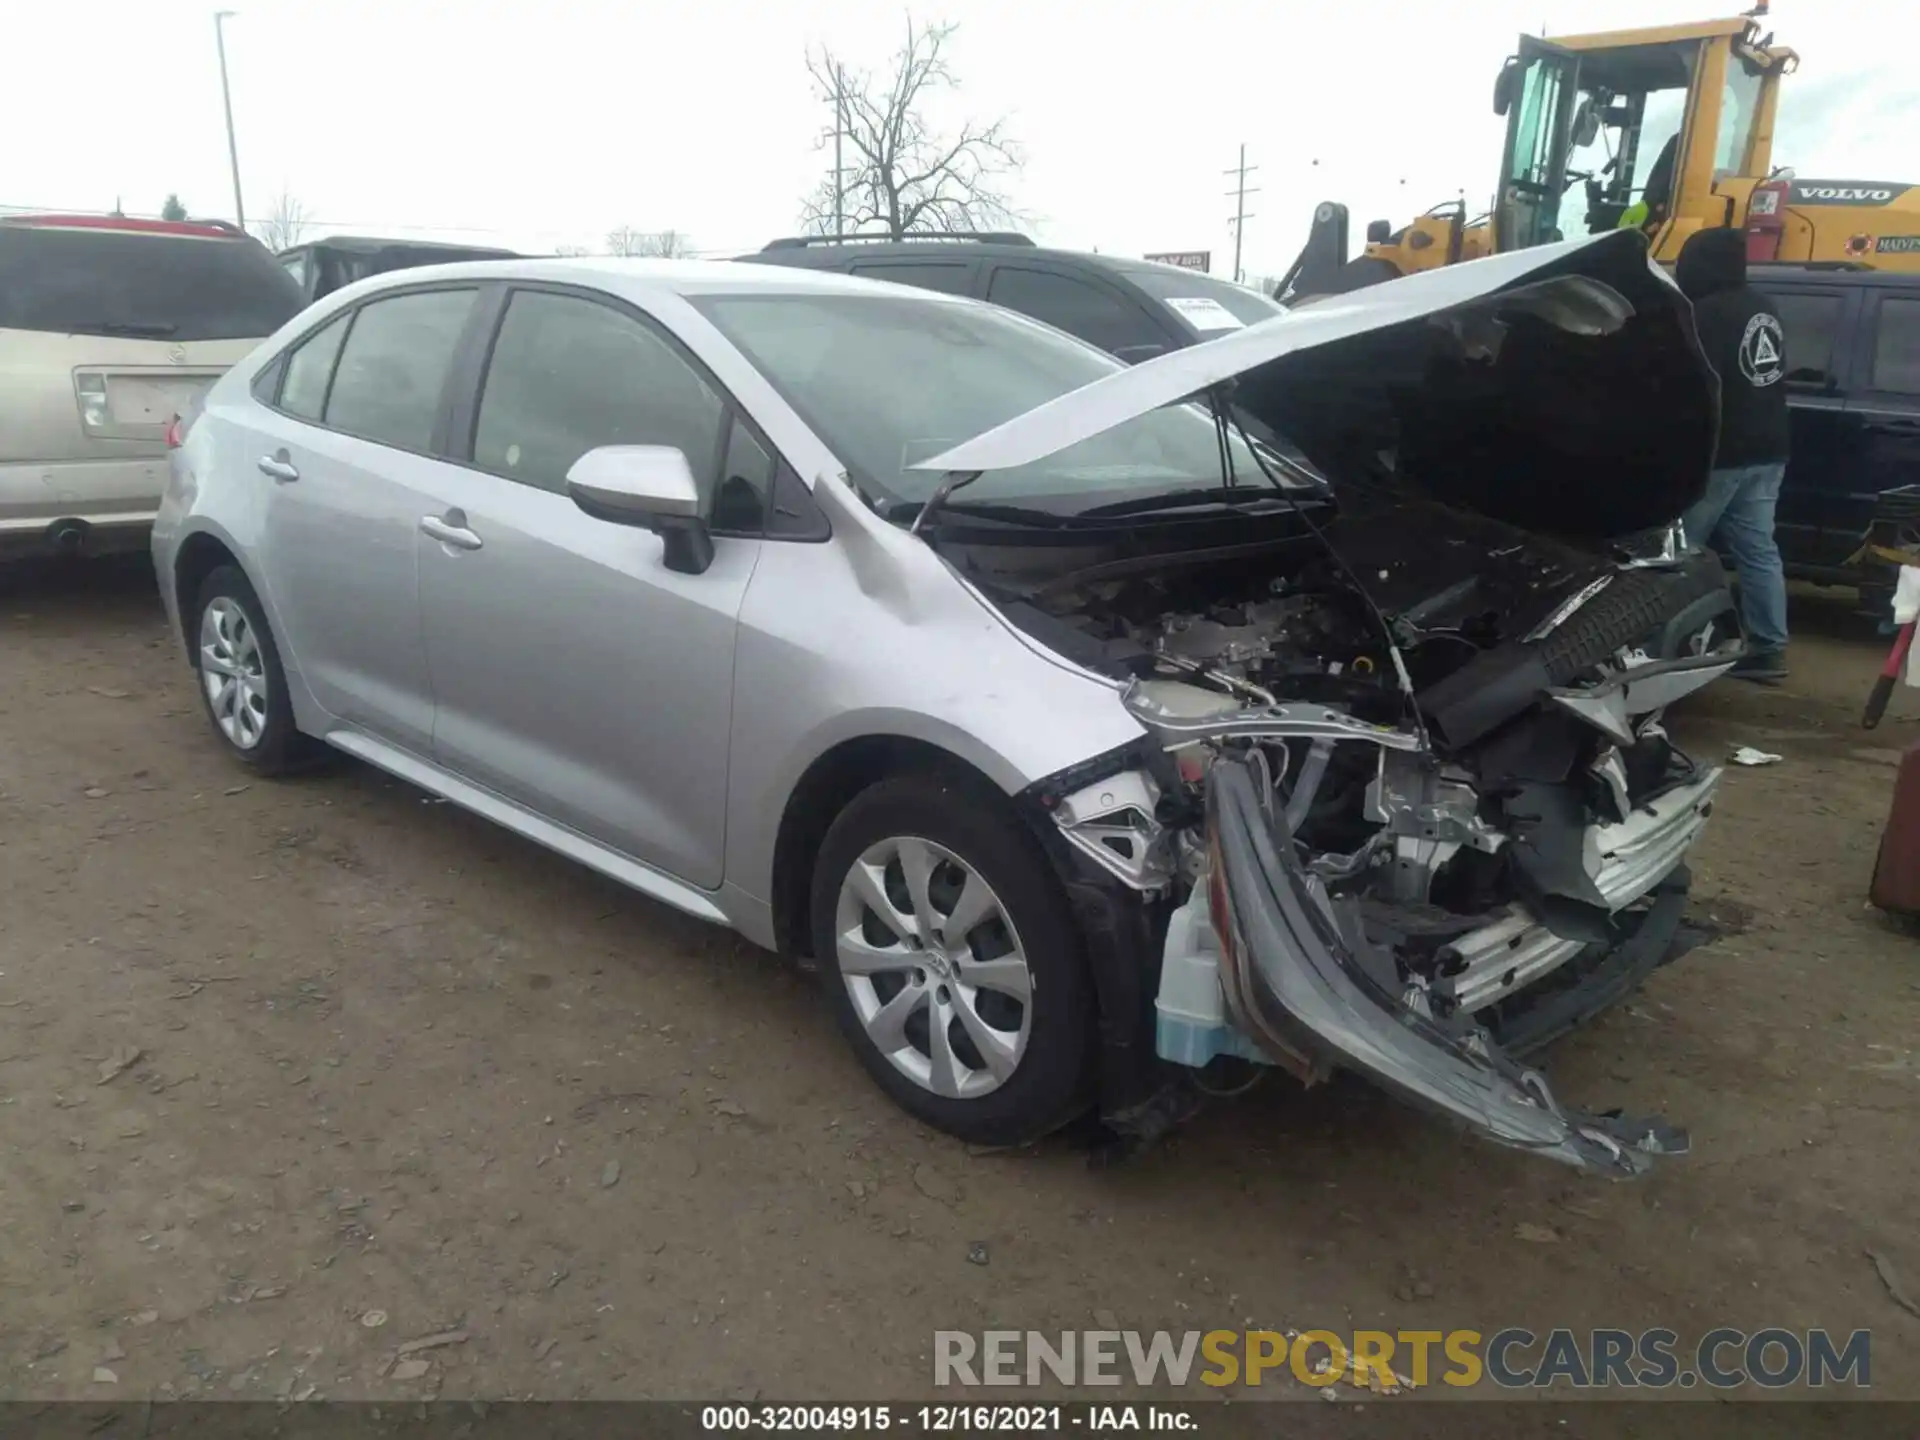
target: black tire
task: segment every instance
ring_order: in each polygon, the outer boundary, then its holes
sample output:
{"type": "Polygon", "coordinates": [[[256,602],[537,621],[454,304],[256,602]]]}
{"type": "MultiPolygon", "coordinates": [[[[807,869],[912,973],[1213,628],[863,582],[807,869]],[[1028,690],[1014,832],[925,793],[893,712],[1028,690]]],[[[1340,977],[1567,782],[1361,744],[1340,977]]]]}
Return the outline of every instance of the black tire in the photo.
{"type": "MultiPolygon", "coordinates": [[[[187,629],[193,649],[198,694],[212,731],[231,757],[258,776],[272,777],[307,768],[326,755],[325,747],[296,728],[286,676],[262,605],[244,574],[236,566],[222,565],[210,572],[202,582],[187,629]],[[203,654],[208,638],[209,612],[217,606],[240,618],[250,635],[258,663],[254,684],[265,691],[263,703],[249,709],[257,718],[245,726],[235,726],[239,739],[228,733],[207,682],[203,654]],[[250,743],[242,743],[248,735],[257,735],[250,743]]],[[[238,700],[221,707],[229,717],[234,713],[238,700]]]]}
{"type": "MultiPolygon", "coordinates": [[[[811,933],[822,984],[843,1032],[874,1081],[901,1107],[928,1124],[965,1142],[997,1146],[1027,1143],[1059,1128],[1085,1109],[1089,1101],[1096,1014],[1081,938],[1046,855],[997,795],[958,779],[915,773],[882,780],[861,793],[833,821],[817,855],[811,891],[811,933]],[[866,852],[896,838],[924,840],[947,851],[987,883],[1026,958],[1031,990],[1025,1003],[1026,1043],[1010,1074],[983,1095],[939,1095],[898,1068],[868,1033],[839,960],[836,930],[843,882],[866,852]]],[[[966,954],[976,958],[1003,933],[992,921],[974,932],[966,954]]],[[[930,1055],[931,1004],[920,1007],[920,1056],[930,1055]]],[[[949,1030],[957,1054],[973,1043],[957,1019],[949,1030]]],[[[927,976],[929,989],[946,996],[936,976],[927,976]]],[[[988,996],[1006,1018],[1007,998],[988,996]]],[[[903,975],[887,977],[889,983],[910,984],[903,975]]],[[[872,994],[878,999],[881,977],[874,977],[872,994]]],[[[959,872],[944,869],[949,885],[959,872]]]]}

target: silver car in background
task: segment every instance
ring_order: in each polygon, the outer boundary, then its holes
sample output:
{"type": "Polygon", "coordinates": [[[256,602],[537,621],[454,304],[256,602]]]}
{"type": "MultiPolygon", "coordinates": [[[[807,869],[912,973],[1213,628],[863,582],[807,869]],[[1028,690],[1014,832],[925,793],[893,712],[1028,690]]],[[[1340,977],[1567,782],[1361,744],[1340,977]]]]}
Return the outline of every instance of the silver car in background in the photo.
{"type": "Polygon", "coordinates": [[[218,382],[185,424],[153,543],[161,585],[217,734],[241,764],[275,774],[332,747],[384,768],[672,905],[811,963],[866,1070],[908,1111],[985,1144],[1028,1140],[1093,1107],[1114,1135],[1150,1139],[1186,1111],[1198,1069],[1278,1066],[1309,1082],[1349,1068],[1501,1142],[1612,1174],[1685,1143],[1669,1126],[1567,1109],[1515,1056],[1606,1005],[1684,947],[1685,864],[1720,777],[1669,743],[1660,710],[1729,666],[1739,642],[1659,645],[1722,580],[1608,541],[1669,523],[1702,488],[1712,454],[1715,395],[1681,298],[1628,234],[1432,271],[1129,368],[1043,324],[977,302],[830,275],[740,265],[524,260],[383,275],[325,298],[218,382]],[[1297,442],[1311,469],[1250,436],[1297,442]]]}
{"type": "Polygon", "coordinates": [[[148,220],[118,216],[20,214],[0,217],[0,558],[25,554],[88,554],[145,549],[167,472],[166,428],[213,380],[296,314],[304,302],[297,286],[261,244],[226,222],[148,220]]]}

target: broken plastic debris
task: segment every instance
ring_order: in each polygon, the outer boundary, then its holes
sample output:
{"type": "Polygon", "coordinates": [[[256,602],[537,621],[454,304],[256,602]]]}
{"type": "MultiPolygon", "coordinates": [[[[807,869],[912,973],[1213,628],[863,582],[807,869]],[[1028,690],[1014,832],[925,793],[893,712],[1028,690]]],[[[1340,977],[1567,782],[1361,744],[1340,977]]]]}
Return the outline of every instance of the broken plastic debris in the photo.
{"type": "Polygon", "coordinates": [[[1757,767],[1778,763],[1784,758],[1780,755],[1762,751],[1746,746],[1738,746],[1733,748],[1729,758],[1732,764],[1747,767],[1757,767]]]}

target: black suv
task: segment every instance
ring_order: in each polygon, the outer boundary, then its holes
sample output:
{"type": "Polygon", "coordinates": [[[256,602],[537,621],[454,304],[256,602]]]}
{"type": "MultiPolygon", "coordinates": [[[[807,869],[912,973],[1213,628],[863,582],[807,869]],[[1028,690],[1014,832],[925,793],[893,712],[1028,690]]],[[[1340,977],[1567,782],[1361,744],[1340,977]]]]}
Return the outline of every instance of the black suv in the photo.
{"type": "Polygon", "coordinates": [[[431,242],[362,237],[336,236],[279,251],[276,258],[301,287],[309,303],[368,276],[405,268],[483,260],[521,258],[512,250],[431,242]]]}
{"type": "Polygon", "coordinates": [[[968,232],[895,241],[882,237],[797,237],[773,240],[758,253],[734,258],[746,262],[828,270],[990,301],[1044,322],[1132,364],[1286,312],[1278,304],[1259,293],[1195,271],[1149,261],[1042,248],[1020,234],[968,232]]]}
{"type": "Polygon", "coordinates": [[[1860,586],[1864,606],[1878,611],[1891,577],[1851,561],[1876,517],[1876,503],[1883,492],[1920,484],[1920,275],[1901,275],[1843,266],[1751,265],[1749,281],[1773,299],[1784,327],[1791,425],[1791,456],[1777,511],[1777,538],[1788,574],[1814,582],[1860,586]]]}

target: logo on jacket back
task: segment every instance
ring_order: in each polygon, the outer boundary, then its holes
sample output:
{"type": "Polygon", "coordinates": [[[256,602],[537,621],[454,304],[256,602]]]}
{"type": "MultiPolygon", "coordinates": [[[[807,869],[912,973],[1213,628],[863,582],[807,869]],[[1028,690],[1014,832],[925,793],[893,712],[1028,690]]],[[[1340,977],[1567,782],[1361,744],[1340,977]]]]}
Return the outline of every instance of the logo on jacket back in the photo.
{"type": "Polygon", "coordinates": [[[1739,355],[1742,371],[1751,384],[1758,388],[1772,385],[1782,378],[1784,371],[1784,342],[1781,324],[1774,315],[1763,312],[1753,316],[1747,325],[1741,342],[1739,355]]]}

